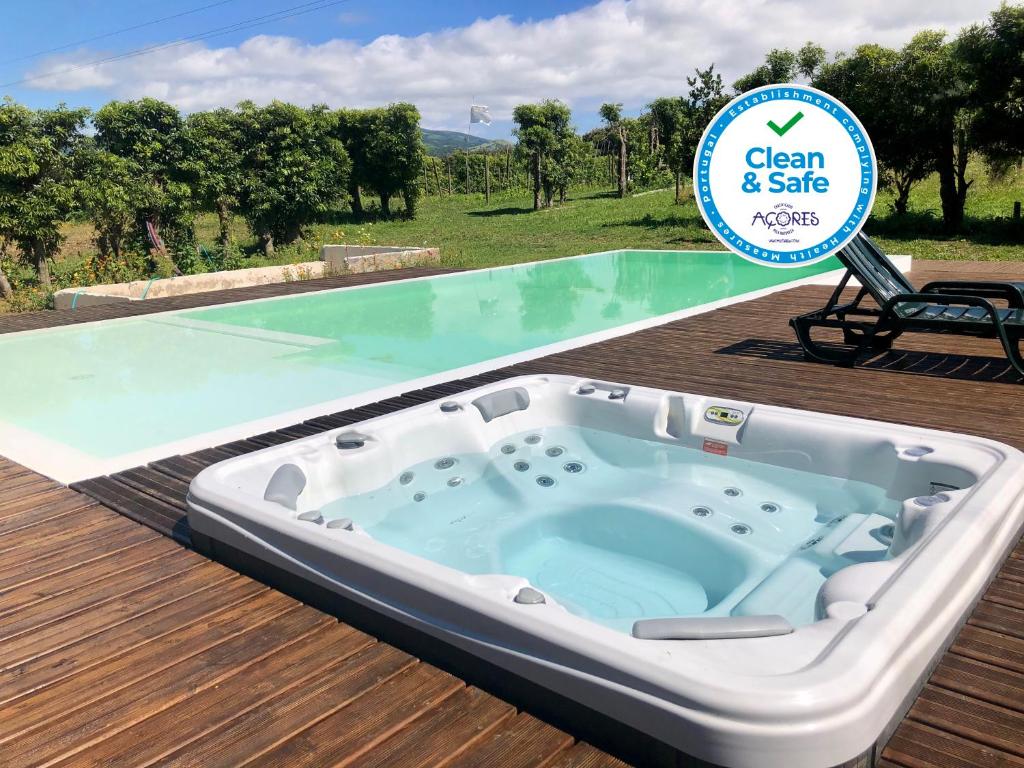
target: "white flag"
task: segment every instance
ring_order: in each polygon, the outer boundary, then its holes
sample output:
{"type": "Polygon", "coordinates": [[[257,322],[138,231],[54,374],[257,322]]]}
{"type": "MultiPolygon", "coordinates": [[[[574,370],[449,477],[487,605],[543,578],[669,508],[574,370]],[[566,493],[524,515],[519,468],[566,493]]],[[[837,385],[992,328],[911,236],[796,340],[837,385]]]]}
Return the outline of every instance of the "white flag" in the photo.
{"type": "Polygon", "coordinates": [[[470,124],[481,123],[487,125],[491,125],[491,119],[488,106],[479,105],[472,105],[470,111],[470,124]]]}

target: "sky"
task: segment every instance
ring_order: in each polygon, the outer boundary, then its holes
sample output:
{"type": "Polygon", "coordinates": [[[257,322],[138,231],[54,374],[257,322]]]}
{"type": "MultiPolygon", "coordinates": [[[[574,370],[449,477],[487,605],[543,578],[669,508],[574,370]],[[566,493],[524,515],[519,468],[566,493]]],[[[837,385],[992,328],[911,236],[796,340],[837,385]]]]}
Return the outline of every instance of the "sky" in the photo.
{"type": "Polygon", "coordinates": [[[812,39],[833,54],[869,41],[898,47],[923,27],[955,31],[986,19],[999,0],[513,0],[31,0],[0,0],[0,93],[33,107],[50,107],[58,103],[96,108],[110,100],[150,96],[170,101],[186,112],[235,104],[244,99],[360,107],[410,100],[421,109],[423,126],[466,131],[470,103],[489,105],[495,121],[491,126],[473,125],[472,133],[490,138],[509,138],[512,108],[520,103],[558,97],[572,107],[577,127],[585,131],[598,123],[597,108],[604,101],[623,102],[627,114],[636,114],[655,97],[686,94],[686,75],[713,62],[728,83],[758,65],[771,47],[797,48],[812,39]]]}

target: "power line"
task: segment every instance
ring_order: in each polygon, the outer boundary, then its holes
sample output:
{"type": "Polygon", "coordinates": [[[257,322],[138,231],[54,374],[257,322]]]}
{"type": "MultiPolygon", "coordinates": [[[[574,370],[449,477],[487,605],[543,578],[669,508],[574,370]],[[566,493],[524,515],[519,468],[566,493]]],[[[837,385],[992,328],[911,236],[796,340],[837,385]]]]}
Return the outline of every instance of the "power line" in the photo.
{"type": "Polygon", "coordinates": [[[57,70],[53,70],[40,74],[5,83],[0,83],[0,88],[18,85],[107,63],[124,60],[182,46],[192,42],[247,29],[276,21],[280,21],[345,3],[351,0],[314,0],[264,15],[243,20],[230,25],[191,35],[170,43],[159,44],[57,70]]]}
{"type": "Polygon", "coordinates": [[[39,51],[8,60],[0,61],[0,65],[5,65],[35,58],[48,54],[66,50],[71,48],[151,26],[200,12],[205,10],[237,1],[238,0],[219,0],[219,1],[149,21],[118,29],[88,38],[84,38],[67,44],[39,51]]]}

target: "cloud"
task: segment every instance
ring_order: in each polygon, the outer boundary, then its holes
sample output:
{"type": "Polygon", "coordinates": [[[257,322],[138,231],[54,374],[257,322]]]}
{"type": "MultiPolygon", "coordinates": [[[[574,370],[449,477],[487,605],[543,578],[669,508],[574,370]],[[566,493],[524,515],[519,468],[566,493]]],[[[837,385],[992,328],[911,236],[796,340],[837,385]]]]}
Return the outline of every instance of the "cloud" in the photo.
{"type": "Polygon", "coordinates": [[[516,103],[559,97],[576,110],[579,124],[590,125],[601,101],[622,101],[628,111],[637,110],[656,96],[684,94],[686,75],[713,62],[728,82],[755,67],[772,47],[798,47],[810,39],[834,53],[867,41],[899,46],[922,28],[941,28],[954,32],[966,24],[984,20],[998,2],[992,0],[834,0],[604,0],[596,4],[548,19],[517,22],[507,15],[478,20],[467,26],[416,36],[385,35],[364,44],[341,38],[314,45],[289,37],[258,35],[237,46],[212,48],[198,42],[62,73],[64,69],[102,57],[97,51],[79,51],[44,61],[30,76],[56,72],[31,84],[38,88],[69,91],[91,88],[115,98],[160,97],[188,111],[235,104],[246,98],[261,104],[275,98],[298,103],[359,107],[408,100],[418,105],[427,126],[463,129],[470,100],[489,105],[497,121],[508,120],[516,103]]]}

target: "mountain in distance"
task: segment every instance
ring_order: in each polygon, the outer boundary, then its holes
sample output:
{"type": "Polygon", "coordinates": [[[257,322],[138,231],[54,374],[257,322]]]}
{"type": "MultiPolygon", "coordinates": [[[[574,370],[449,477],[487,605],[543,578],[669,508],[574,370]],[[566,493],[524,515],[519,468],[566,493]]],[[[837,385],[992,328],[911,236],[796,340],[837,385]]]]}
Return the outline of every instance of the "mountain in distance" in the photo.
{"type": "Polygon", "coordinates": [[[512,146],[510,142],[503,140],[491,140],[483,137],[456,131],[425,129],[421,128],[424,143],[426,146],[428,155],[442,157],[449,155],[458,150],[483,151],[501,150],[507,147],[512,146]]]}

